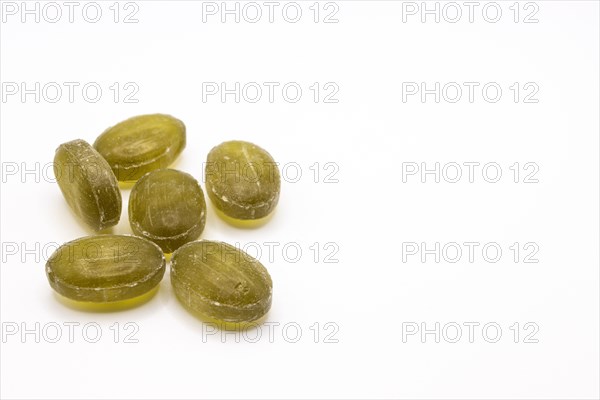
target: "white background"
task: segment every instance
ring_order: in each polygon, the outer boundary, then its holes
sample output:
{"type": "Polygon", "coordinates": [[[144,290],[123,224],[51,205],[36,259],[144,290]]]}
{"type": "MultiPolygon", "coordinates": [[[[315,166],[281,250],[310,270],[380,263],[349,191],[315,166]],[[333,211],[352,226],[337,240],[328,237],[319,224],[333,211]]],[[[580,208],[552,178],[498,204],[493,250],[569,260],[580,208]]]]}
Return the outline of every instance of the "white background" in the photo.
{"type": "MultiPolygon", "coordinates": [[[[520,2],[519,22],[514,22],[513,2],[498,2],[503,14],[496,24],[483,19],[481,2],[470,24],[465,5],[460,22],[404,14],[407,4],[391,1],[336,1],[338,23],[322,23],[324,2],[316,24],[311,2],[301,2],[302,17],[298,23],[287,23],[277,7],[271,24],[266,13],[257,24],[211,16],[203,23],[203,2],[137,1],[136,23],[123,23],[124,2],[116,24],[110,2],[99,2],[103,15],[97,24],[82,18],[82,1],[69,24],[67,7],[59,3],[64,15],[57,24],[4,12],[1,29],[1,149],[2,171],[1,210],[1,394],[3,398],[269,398],[273,397],[424,398],[599,398],[599,196],[599,7],[596,1],[536,1],[532,7],[520,2]],[[156,112],[169,113],[185,121],[189,143],[175,166],[201,179],[207,151],[222,141],[243,138],[265,147],[281,165],[299,166],[303,176],[294,184],[294,168],[284,175],[281,199],[273,221],[258,230],[239,230],[216,218],[211,204],[203,237],[245,245],[257,243],[274,282],[274,300],[266,321],[278,324],[270,341],[266,325],[256,343],[249,342],[258,333],[206,335],[207,326],[186,312],[173,296],[167,272],[156,297],[141,307],[117,313],[88,313],[68,308],[56,300],[43,271],[48,248],[91,233],[73,218],[48,168],[58,144],[78,138],[92,142],[106,128],[133,115],[156,112]],[[241,82],[297,82],[304,91],[298,103],[288,103],[277,90],[272,104],[265,94],[257,104],[212,96],[203,103],[203,82],[241,82]],[[465,92],[458,103],[412,96],[403,101],[403,83],[479,82],[472,103],[465,92]],[[472,263],[465,252],[458,262],[406,254],[406,243],[479,243],[472,263]],[[59,102],[49,102],[55,95],[6,95],[6,82],[19,84],[78,82],[73,103],[65,90],[59,102]],[[457,184],[431,175],[401,177],[409,162],[432,167],[479,162],[471,184],[465,166],[457,184]],[[313,82],[337,84],[336,103],[313,102],[313,82]],[[108,88],[116,82],[137,84],[136,103],[126,103],[108,88]],[[501,85],[503,95],[495,104],[482,98],[481,87],[489,81],[501,85]],[[81,87],[93,81],[104,90],[99,102],[91,103],[81,96],[81,87]],[[497,263],[485,261],[480,250],[485,243],[497,243],[504,253],[497,263]],[[481,174],[483,164],[496,162],[503,173],[498,183],[488,183],[481,174]],[[434,334],[403,336],[408,326],[433,328],[440,323],[439,344],[434,334]],[[81,330],[86,323],[98,323],[103,337],[91,344],[81,330]],[[537,84],[536,103],[524,103],[524,83],[537,84]],[[524,163],[537,164],[536,183],[524,183],[524,163]],[[524,263],[524,244],[538,246],[537,263],[524,263]],[[125,323],[136,323],[135,343],[124,343],[125,323]],[[324,163],[335,163],[337,183],[325,181],[324,163]],[[481,333],[487,322],[502,327],[502,337],[489,344],[496,332],[481,333]],[[283,325],[296,323],[303,336],[294,344],[295,329],[282,333],[283,325]],[[293,251],[281,253],[286,242],[303,250],[297,262],[293,251]],[[452,323],[462,326],[462,337],[453,344],[452,323]],[[479,323],[471,344],[465,323],[479,323]],[[510,87],[517,81],[522,89],[516,104],[510,87]],[[50,343],[56,324],[63,328],[58,343],[50,343]],[[70,344],[66,323],[79,323],[70,344]],[[522,22],[537,5],[536,23],[522,22]],[[265,242],[279,242],[271,260],[265,242]],[[510,247],[517,241],[521,249],[517,263],[510,247]],[[510,166],[520,163],[518,184],[510,166]],[[324,262],[336,245],[335,263],[324,262]],[[321,174],[315,179],[313,164],[319,163],[321,174]],[[115,322],[121,332],[115,343],[115,322]],[[310,249],[317,241],[320,253],[310,249]],[[515,343],[515,322],[520,334],[515,343]]],[[[114,233],[130,233],[126,209],[129,190],[125,188],[123,214],[114,233]]]]}

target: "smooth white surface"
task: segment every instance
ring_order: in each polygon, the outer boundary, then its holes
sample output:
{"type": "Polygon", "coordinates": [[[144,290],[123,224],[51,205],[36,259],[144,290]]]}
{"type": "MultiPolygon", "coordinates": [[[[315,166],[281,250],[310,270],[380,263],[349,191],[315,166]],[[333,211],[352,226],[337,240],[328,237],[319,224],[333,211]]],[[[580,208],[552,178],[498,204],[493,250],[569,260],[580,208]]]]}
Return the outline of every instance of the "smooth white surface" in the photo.
{"type": "MultiPolygon", "coordinates": [[[[494,25],[476,15],[475,23],[420,22],[417,16],[402,22],[402,2],[339,1],[338,24],[312,23],[310,3],[302,3],[303,19],[297,24],[286,23],[277,13],[275,23],[220,23],[217,16],[202,23],[202,2],[139,1],[138,24],[112,23],[111,2],[101,4],[106,17],[94,25],[75,15],[75,23],[22,23],[12,15],[1,27],[1,82],[96,82],[105,90],[100,101],[91,105],[79,96],[72,104],[64,99],[54,104],[11,96],[1,104],[1,155],[3,170],[0,229],[3,248],[1,275],[1,394],[3,398],[232,398],[310,397],[391,398],[599,398],[599,251],[599,139],[599,6],[595,1],[539,1],[538,24],[512,23],[511,2],[501,2],[504,17],[494,25]],[[237,343],[234,334],[203,336],[203,325],[182,308],[172,294],[167,273],[157,296],[142,307],[118,313],[86,313],[67,308],[56,300],[44,276],[44,254],[28,254],[23,250],[65,242],[89,233],[73,219],[55,183],[43,179],[58,144],[78,137],[91,142],[107,127],[135,114],[167,112],[186,122],[189,144],[175,166],[201,179],[205,155],[214,145],[229,139],[246,139],[267,148],[280,164],[297,163],[304,173],[297,184],[285,180],[275,219],[258,230],[240,230],[226,225],[210,207],[204,238],[242,244],[258,243],[274,282],[274,302],[266,321],[279,323],[271,344],[266,327],[256,344],[251,331],[237,343]],[[292,105],[277,97],[273,103],[202,101],[202,82],[297,82],[304,90],[302,100],[292,105]],[[501,101],[490,104],[479,97],[472,103],[402,101],[402,82],[497,82],[504,90],[501,101]],[[499,263],[485,262],[479,252],[475,262],[421,262],[417,255],[402,263],[402,243],[497,242],[504,252],[499,263]],[[422,182],[415,176],[402,183],[402,163],[500,163],[503,177],[491,185],[477,175],[474,183],[422,182]],[[503,333],[498,343],[487,343],[479,328],[472,344],[465,327],[459,343],[410,336],[403,344],[402,332],[408,322],[433,324],[498,323],[503,333]],[[337,104],[313,103],[309,85],[334,81],[340,87],[337,104]],[[539,87],[538,104],[513,103],[509,85],[534,81],[539,87]],[[53,337],[52,323],[63,327],[58,344],[32,335],[5,334],[14,324],[34,330],[36,321],[53,337]],[[114,83],[136,82],[138,104],[114,103],[109,87],[114,83]],[[537,163],[539,184],[512,183],[511,164],[537,163]],[[539,263],[513,263],[512,243],[537,243],[539,263]],[[311,164],[336,163],[338,183],[315,183],[311,164]],[[324,263],[324,248],[315,260],[312,244],[336,243],[338,263],[324,263]],[[14,165],[42,166],[42,178],[5,174],[14,165]],[[104,336],[95,344],[82,337],[82,325],[97,322],[104,336]],[[288,242],[303,249],[299,262],[288,262],[280,250],[288,242]],[[126,322],[138,324],[137,343],[123,343],[126,322]],[[536,323],[538,343],[523,343],[526,322],[536,323]],[[286,341],[295,336],[292,327],[284,337],[281,326],[296,322],[303,332],[297,344],[286,341]],[[326,322],[337,324],[336,343],[324,343],[326,322]],[[79,322],[71,344],[65,322],[79,322]],[[280,242],[271,261],[265,242],[280,242]],[[510,327],[517,321],[522,328],[518,344],[510,327]],[[114,343],[113,323],[119,322],[121,337],[114,343]],[[321,324],[317,344],[310,326],[321,324]]],[[[124,212],[115,233],[130,233],[126,211],[129,190],[123,190],[124,212]]]]}

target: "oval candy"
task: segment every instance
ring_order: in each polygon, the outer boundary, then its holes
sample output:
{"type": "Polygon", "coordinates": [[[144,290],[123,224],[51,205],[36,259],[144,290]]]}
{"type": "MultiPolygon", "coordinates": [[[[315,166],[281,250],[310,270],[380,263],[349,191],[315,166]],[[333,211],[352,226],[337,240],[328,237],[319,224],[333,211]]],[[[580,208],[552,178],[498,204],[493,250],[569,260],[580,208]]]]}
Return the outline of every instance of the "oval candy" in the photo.
{"type": "Polygon", "coordinates": [[[100,154],[90,145],[82,140],[75,140],[62,144],[57,148],[54,159],[54,173],[58,184],[67,202],[75,214],[91,228],[97,231],[116,225],[120,219],[122,204],[122,200],[117,181],[110,167],[100,154]]]}
{"type": "Polygon", "coordinates": [[[107,161],[119,181],[135,181],[150,171],[168,167],[179,155],[186,146],[186,129],[183,122],[169,115],[161,114],[151,114],[132,117],[104,131],[95,141],[94,147],[107,161]]]}
{"type": "Polygon", "coordinates": [[[46,264],[46,274],[51,287],[59,294],[69,299],[81,302],[104,303],[113,302],[130,299],[140,296],[150,291],[157,286],[163,277],[166,263],[164,255],[158,246],[153,243],[142,238],[129,235],[100,235],[80,238],[64,244],[53,253],[46,264]]]}
{"type": "Polygon", "coordinates": [[[129,219],[131,227],[134,233],[152,241],[160,246],[165,253],[171,253],[182,245],[198,238],[204,229],[206,218],[206,205],[203,192],[197,181],[189,174],[174,169],[163,169],[148,173],[136,182],[131,191],[129,201],[129,219]]]}
{"type": "Polygon", "coordinates": [[[258,261],[240,249],[225,243],[203,240],[189,243],[178,249],[172,256],[170,272],[172,286],[177,297],[186,308],[202,317],[225,322],[249,322],[257,320],[266,314],[270,310],[272,299],[272,280],[266,268],[258,261]]]}
{"type": "Polygon", "coordinates": [[[279,199],[281,183],[279,170],[273,158],[267,151],[252,143],[243,141],[227,141],[213,148],[208,155],[205,170],[207,194],[211,201],[218,210],[226,216],[238,220],[257,220],[268,216],[275,208],[279,199]]]}

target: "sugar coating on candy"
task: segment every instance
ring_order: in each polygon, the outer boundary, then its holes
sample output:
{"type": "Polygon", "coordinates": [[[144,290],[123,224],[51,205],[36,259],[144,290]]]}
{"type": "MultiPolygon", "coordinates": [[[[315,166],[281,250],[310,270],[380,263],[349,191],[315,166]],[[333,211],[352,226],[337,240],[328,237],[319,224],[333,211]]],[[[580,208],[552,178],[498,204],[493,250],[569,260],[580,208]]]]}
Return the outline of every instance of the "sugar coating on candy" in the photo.
{"type": "Polygon", "coordinates": [[[211,201],[219,211],[232,218],[242,220],[253,220],[263,218],[270,214],[275,208],[279,199],[281,186],[279,169],[273,158],[267,151],[252,143],[243,141],[227,141],[213,148],[208,155],[205,170],[207,192],[211,201]]]}
{"type": "Polygon", "coordinates": [[[189,243],[178,249],[173,255],[171,261],[171,282],[176,296],[185,307],[194,313],[209,319],[228,322],[249,322],[257,320],[266,314],[270,310],[272,299],[272,280],[266,268],[258,261],[240,249],[225,243],[203,240],[189,243]]]}
{"type": "Polygon", "coordinates": [[[206,205],[203,192],[197,181],[189,174],[174,169],[163,169],[150,172],[137,181],[131,191],[129,201],[129,219],[131,227],[134,233],[152,241],[160,246],[165,253],[171,253],[183,244],[198,238],[204,229],[206,218],[206,205]]]}
{"type": "Polygon", "coordinates": [[[46,264],[46,274],[52,288],[61,295],[69,299],[81,302],[106,303],[130,299],[143,295],[157,286],[163,277],[166,263],[164,255],[160,248],[150,241],[130,235],[99,235],[80,238],[64,244],[53,253],[46,264]]]}
{"type": "Polygon", "coordinates": [[[169,115],[161,114],[151,114],[132,117],[104,131],[95,141],[94,147],[107,161],[119,181],[135,181],[148,172],[154,170],[168,167],[180,154],[186,146],[186,129],[183,122],[169,115]]]}
{"type": "Polygon", "coordinates": [[[66,201],[76,215],[92,229],[98,231],[116,225],[120,219],[122,204],[122,200],[117,181],[109,165],[93,147],[83,140],[75,140],[60,145],[56,151],[53,164],[56,180],[66,201]]]}

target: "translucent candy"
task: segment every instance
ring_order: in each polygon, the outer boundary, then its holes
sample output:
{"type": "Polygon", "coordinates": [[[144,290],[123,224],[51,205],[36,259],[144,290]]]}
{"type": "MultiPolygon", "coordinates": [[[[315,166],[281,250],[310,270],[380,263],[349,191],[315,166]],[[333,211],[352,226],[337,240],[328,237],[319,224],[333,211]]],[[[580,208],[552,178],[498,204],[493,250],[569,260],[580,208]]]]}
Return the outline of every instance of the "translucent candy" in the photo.
{"type": "Polygon", "coordinates": [[[225,215],[235,220],[258,220],[267,217],[275,208],[279,199],[281,185],[279,169],[270,154],[258,146],[248,142],[240,141],[228,141],[213,148],[208,155],[205,169],[206,185],[208,196],[215,207],[225,215]]]}
{"type": "Polygon", "coordinates": [[[260,262],[238,248],[225,243],[202,240],[186,244],[173,253],[171,261],[171,282],[176,296],[185,307],[193,313],[208,320],[238,323],[254,321],[265,315],[270,310],[272,299],[272,280],[267,270],[260,262]]]}
{"type": "Polygon", "coordinates": [[[160,246],[165,253],[171,253],[182,245],[198,238],[204,229],[206,218],[206,205],[203,192],[197,181],[190,175],[180,171],[169,169],[163,169],[149,173],[136,182],[131,191],[129,202],[129,219],[131,227],[134,233],[152,241],[160,246]]]}
{"type": "Polygon", "coordinates": [[[122,200],[117,181],[110,167],[100,154],[93,149],[88,143],[82,140],[75,140],[60,145],[56,151],[54,161],[54,171],[57,182],[67,202],[75,214],[92,229],[98,231],[116,225],[120,219],[122,204],[122,200]]]}
{"type": "Polygon", "coordinates": [[[186,129],[183,122],[171,116],[162,114],[151,114],[132,117],[108,129],[100,135],[94,143],[94,147],[107,161],[119,181],[135,181],[148,172],[170,166],[183,150],[186,144],[186,129]]]}
{"type": "Polygon", "coordinates": [[[155,244],[145,239],[129,235],[99,235],[80,238],[64,244],[53,253],[46,264],[46,273],[51,287],[59,294],[67,298],[78,302],[107,303],[123,301],[141,296],[149,292],[157,286],[163,277],[165,270],[165,258],[160,248],[155,244]]]}

